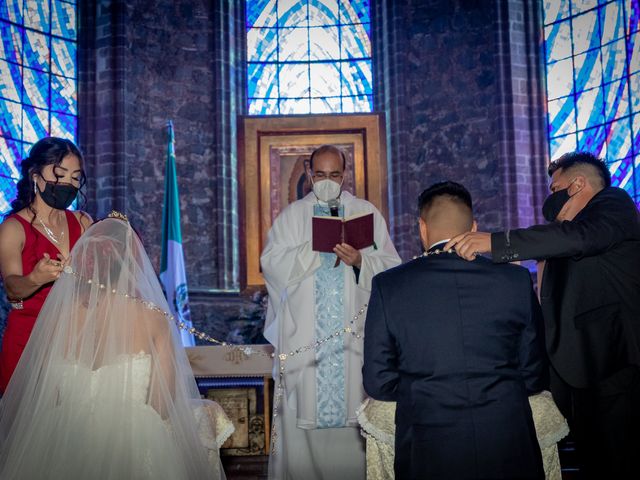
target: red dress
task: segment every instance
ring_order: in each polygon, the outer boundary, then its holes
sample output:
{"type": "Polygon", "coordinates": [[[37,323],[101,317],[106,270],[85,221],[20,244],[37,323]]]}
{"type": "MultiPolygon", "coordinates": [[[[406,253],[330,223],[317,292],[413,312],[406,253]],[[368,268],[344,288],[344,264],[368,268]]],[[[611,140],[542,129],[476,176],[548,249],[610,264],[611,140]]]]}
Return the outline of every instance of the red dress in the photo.
{"type": "MultiPolygon", "coordinates": [[[[29,338],[41,308],[53,284],[53,282],[42,287],[31,296],[23,301],[23,309],[11,309],[7,319],[7,324],[2,341],[2,349],[0,353],[0,391],[4,392],[29,338]]],[[[47,253],[55,260],[60,251],[47,237],[30,224],[31,223],[15,213],[8,218],[14,218],[22,224],[25,235],[25,241],[22,253],[22,261],[23,275],[30,273],[41,258],[47,253]]],[[[68,226],[69,238],[69,249],[71,250],[80,236],[81,232],[81,225],[72,212],[65,211],[68,226]]]]}

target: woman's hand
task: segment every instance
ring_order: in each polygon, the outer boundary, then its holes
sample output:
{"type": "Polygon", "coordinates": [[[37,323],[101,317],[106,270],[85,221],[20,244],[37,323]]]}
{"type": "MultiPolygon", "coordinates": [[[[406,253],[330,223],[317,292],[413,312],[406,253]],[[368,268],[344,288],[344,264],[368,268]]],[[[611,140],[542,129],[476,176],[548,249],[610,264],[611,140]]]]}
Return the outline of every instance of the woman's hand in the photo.
{"type": "Polygon", "coordinates": [[[64,267],[66,260],[64,256],[60,254],[57,254],[58,260],[51,259],[50,255],[45,252],[43,258],[39,260],[32,271],[28,276],[33,283],[37,285],[45,285],[58,279],[64,267]]]}

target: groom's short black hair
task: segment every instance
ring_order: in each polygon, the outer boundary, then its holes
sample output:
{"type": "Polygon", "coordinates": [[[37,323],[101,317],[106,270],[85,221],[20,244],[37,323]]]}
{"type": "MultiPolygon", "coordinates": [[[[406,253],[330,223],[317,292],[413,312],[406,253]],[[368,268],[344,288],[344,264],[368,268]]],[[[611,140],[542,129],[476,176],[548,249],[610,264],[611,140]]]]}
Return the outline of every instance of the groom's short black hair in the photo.
{"type": "Polygon", "coordinates": [[[464,204],[472,211],[472,199],[468,190],[461,184],[451,181],[445,181],[443,182],[435,183],[423,191],[418,198],[418,215],[421,217],[430,206],[434,199],[441,196],[445,196],[456,202],[464,204]]]}

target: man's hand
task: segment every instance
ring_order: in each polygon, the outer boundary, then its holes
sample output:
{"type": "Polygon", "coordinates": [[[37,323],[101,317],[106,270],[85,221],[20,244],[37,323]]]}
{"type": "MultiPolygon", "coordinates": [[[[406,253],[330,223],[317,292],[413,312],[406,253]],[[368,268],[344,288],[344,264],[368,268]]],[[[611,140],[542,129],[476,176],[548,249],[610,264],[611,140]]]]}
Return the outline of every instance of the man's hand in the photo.
{"type": "Polygon", "coordinates": [[[357,268],[361,268],[362,257],[359,250],[354,249],[353,247],[345,243],[343,243],[335,246],[333,250],[339,258],[341,260],[348,266],[353,266],[357,268]]]}
{"type": "Polygon", "coordinates": [[[484,232],[467,232],[467,233],[459,235],[453,238],[445,245],[444,250],[455,248],[457,254],[461,257],[467,260],[474,260],[479,253],[491,253],[491,234],[484,232]]]}

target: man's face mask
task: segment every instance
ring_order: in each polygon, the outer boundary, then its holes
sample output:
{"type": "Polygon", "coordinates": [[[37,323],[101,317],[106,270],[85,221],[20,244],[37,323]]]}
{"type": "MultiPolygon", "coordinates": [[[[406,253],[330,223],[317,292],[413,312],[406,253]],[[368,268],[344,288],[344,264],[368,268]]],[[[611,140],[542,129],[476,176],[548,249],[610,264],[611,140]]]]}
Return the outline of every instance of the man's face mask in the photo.
{"type": "Polygon", "coordinates": [[[61,210],[67,209],[72,204],[76,197],[79,189],[73,185],[66,183],[57,183],[44,180],[46,183],[43,191],[38,186],[38,190],[44,202],[52,208],[61,210]]]}
{"type": "Polygon", "coordinates": [[[312,178],[313,191],[318,200],[325,202],[338,198],[340,196],[342,183],[337,183],[331,180],[327,179],[321,180],[315,183],[312,178]]]}
{"type": "Polygon", "coordinates": [[[549,195],[544,202],[542,208],[542,212],[545,219],[549,222],[555,221],[563,207],[568,202],[571,197],[568,192],[568,189],[575,180],[574,178],[566,188],[557,191],[549,195]]]}

